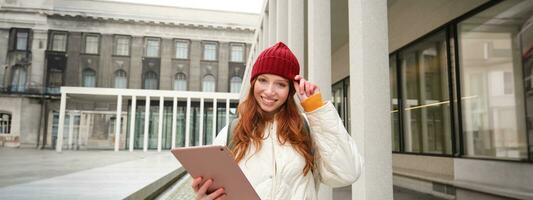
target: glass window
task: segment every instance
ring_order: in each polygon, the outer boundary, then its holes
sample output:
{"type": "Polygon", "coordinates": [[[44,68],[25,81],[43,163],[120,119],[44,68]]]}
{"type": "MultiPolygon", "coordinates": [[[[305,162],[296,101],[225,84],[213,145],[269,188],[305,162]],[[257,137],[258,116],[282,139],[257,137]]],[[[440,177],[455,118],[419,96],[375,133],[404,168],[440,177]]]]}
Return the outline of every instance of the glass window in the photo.
{"type": "Polygon", "coordinates": [[[27,71],[25,67],[20,65],[15,65],[13,68],[11,84],[11,91],[14,92],[24,92],[25,90],[26,85],[27,71]]]}
{"type": "Polygon", "coordinates": [[[392,150],[395,151],[400,151],[400,141],[399,137],[400,135],[400,131],[399,110],[398,97],[397,70],[396,57],[397,56],[393,55],[389,57],[390,71],[390,76],[389,81],[390,79],[391,95],[391,118],[392,126],[391,124],[392,130],[391,129],[392,138],[392,150]]]}
{"type": "Polygon", "coordinates": [[[400,52],[399,56],[400,60],[402,81],[401,86],[404,98],[403,102],[404,136],[404,144],[406,152],[428,153],[441,154],[451,154],[451,121],[448,82],[447,48],[446,45],[445,32],[441,31],[433,35],[422,41],[415,44],[400,52]]]}
{"type": "Polygon", "coordinates": [[[90,69],[85,69],[82,74],[82,79],[83,83],[82,84],[83,87],[95,87],[96,85],[96,74],[94,70],[90,69]]]}
{"type": "Polygon", "coordinates": [[[16,36],[16,50],[27,50],[28,41],[28,37],[29,33],[27,32],[17,31],[16,36]]]}
{"type": "Polygon", "coordinates": [[[146,56],[149,57],[159,57],[160,40],[156,38],[148,38],[146,41],[146,56]]]}
{"type": "Polygon", "coordinates": [[[203,60],[208,60],[212,61],[213,60],[217,60],[217,52],[216,54],[217,48],[217,44],[215,43],[205,43],[204,45],[204,49],[203,60]]]}
{"type": "Polygon", "coordinates": [[[237,76],[235,76],[230,79],[230,92],[233,93],[239,93],[241,88],[242,82],[242,78],[237,76]]]}
{"type": "Polygon", "coordinates": [[[85,37],[85,53],[90,54],[98,54],[99,40],[99,36],[97,35],[90,34],[85,37]]]}
{"type": "Polygon", "coordinates": [[[174,85],[174,90],[182,91],[186,91],[187,89],[187,79],[185,74],[181,73],[177,73],[175,76],[174,85]]]}
{"type": "Polygon", "coordinates": [[[48,72],[48,80],[47,93],[52,94],[57,94],[60,92],[60,88],[63,84],[63,71],[55,69],[50,69],[48,72]]]}
{"type": "Polygon", "coordinates": [[[241,44],[241,45],[232,44],[231,47],[231,56],[230,61],[233,62],[243,62],[244,52],[244,45],[241,44]]]}
{"type": "Polygon", "coordinates": [[[125,71],[123,70],[118,70],[115,72],[114,83],[114,88],[127,88],[127,75],[125,71]]]}
{"type": "Polygon", "coordinates": [[[0,113],[0,134],[10,134],[11,126],[11,114],[7,113],[0,113]]]}
{"type": "Polygon", "coordinates": [[[508,159],[527,159],[527,142],[526,133],[532,130],[526,130],[526,119],[531,119],[533,105],[529,102],[533,100],[531,93],[531,53],[533,36],[531,25],[533,9],[533,4],[527,1],[511,0],[502,2],[459,23],[458,30],[460,73],[462,108],[462,119],[465,155],[473,157],[486,157],[508,159]]]}
{"type": "Polygon", "coordinates": [[[205,92],[215,92],[216,88],[215,77],[212,75],[205,75],[202,82],[202,91],[205,92]]]}
{"type": "Polygon", "coordinates": [[[116,43],[114,55],[125,56],[129,56],[130,42],[130,37],[126,36],[119,36],[115,37],[115,45],[116,43]]]}
{"type": "Polygon", "coordinates": [[[143,89],[151,89],[155,90],[158,89],[158,77],[156,73],[151,71],[150,72],[146,72],[144,75],[143,85],[143,89]]]}
{"type": "Polygon", "coordinates": [[[188,59],[188,50],[189,44],[187,41],[183,40],[176,40],[175,45],[175,50],[176,54],[175,57],[179,59],[188,59]]]}
{"type": "Polygon", "coordinates": [[[62,52],[66,51],[67,37],[66,33],[63,33],[55,32],[53,33],[52,34],[52,46],[51,50],[54,51],[60,51],[62,52]]]}

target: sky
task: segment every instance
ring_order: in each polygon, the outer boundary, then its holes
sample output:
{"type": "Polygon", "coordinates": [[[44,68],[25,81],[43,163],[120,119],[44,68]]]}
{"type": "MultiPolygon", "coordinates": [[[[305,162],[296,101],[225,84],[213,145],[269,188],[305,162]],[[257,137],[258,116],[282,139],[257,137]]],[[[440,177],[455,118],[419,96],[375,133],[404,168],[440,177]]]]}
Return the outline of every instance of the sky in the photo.
{"type": "Polygon", "coordinates": [[[215,10],[234,11],[240,12],[255,13],[260,13],[261,8],[263,4],[263,0],[107,0],[110,1],[117,1],[139,3],[145,4],[162,5],[181,7],[196,8],[215,10]]]}

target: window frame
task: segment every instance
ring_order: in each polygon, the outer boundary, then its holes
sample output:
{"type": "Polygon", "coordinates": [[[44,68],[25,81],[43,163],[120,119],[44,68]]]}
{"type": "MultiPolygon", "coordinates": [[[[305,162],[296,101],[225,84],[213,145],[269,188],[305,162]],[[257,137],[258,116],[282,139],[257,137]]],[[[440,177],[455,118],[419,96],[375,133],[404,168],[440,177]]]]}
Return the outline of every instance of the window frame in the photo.
{"type": "Polygon", "coordinates": [[[214,62],[219,60],[219,51],[218,53],[219,46],[218,42],[214,41],[202,41],[202,61],[214,62]],[[215,48],[214,53],[214,58],[213,60],[209,59],[206,59],[207,52],[205,51],[207,50],[206,47],[208,45],[214,45],[215,48]]]}
{"type": "Polygon", "coordinates": [[[191,45],[191,41],[186,39],[174,39],[173,42],[173,59],[182,60],[188,60],[190,59],[191,45]],[[185,43],[187,46],[186,52],[186,56],[187,57],[183,58],[178,57],[178,51],[177,44],[179,43],[185,43]]]}
{"type": "Polygon", "coordinates": [[[243,63],[245,62],[245,58],[246,46],[244,43],[230,43],[230,51],[229,56],[230,54],[229,60],[230,62],[237,63],[243,63]],[[234,47],[240,47],[242,48],[241,57],[239,61],[234,61],[233,58],[234,55],[232,54],[234,53],[233,50],[234,47]]]}
{"type": "Polygon", "coordinates": [[[123,89],[127,89],[128,87],[128,74],[125,70],[121,69],[116,70],[113,74],[113,88],[123,89]],[[120,72],[121,74],[122,72],[126,75],[124,76],[125,80],[125,87],[117,87],[117,79],[118,77],[122,77],[123,76],[118,76],[120,72]]]}
{"type": "Polygon", "coordinates": [[[10,31],[9,35],[9,39],[8,43],[9,43],[8,51],[27,52],[31,52],[31,43],[32,33],[31,29],[25,28],[12,28],[10,31]],[[26,38],[26,42],[25,49],[18,49],[18,33],[25,33],[27,34],[26,38]]]}
{"type": "Polygon", "coordinates": [[[83,87],[97,87],[97,74],[96,70],[95,70],[91,68],[88,67],[83,69],[81,74],[82,78],[81,77],[81,82],[80,86],[83,87]],[[86,73],[89,72],[93,73],[94,77],[94,85],[92,86],[87,86],[85,85],[86,81],[86,73]]]}
{"type": "Polygon", "coordinates": [[[49,38],[47,51],[57,52],[61,52],[66,53],[68,50],[68,46],[69,32],[65,31],[61,31],[51,30],[49,33],[49,38]],[[54,36],[57,35],[65,35],[64,48],[65,49],[59,50],[54,49],[54,36]]]}
{"type": "Polygon", "coordinates": [[[83,35],[82,46],[83,54],[92,55],[98,55],[100,54],[101,40],[101,35],[97,33],[84,33],[83,35]],[[86,40],[90,37],[96,37],[97,40],[96,45],[96,52],[87,52],[87,48],[88,46],[87,44],[88,40],[86,40]]]}
{"type": "Polygon", "coordinates": [[[12,125],[12,119],[13,117],[11,113],[10,112],[0,111],[0,135],[11,135],[12,125]],[[3,120],[4,116],[7,116],[8,119],[7,120],[3,120]],[[7,132],[3,131],[6,129],[7,129],[7,132]],[[6,122],[4,125],[3,122],[6,122]]]}
{"type": "Polygon", "coordinates": [[[155,37],[145,37],[144,40],[144,57],[151,58],[160,58],[161,56],[161,38],[155,37]],[[157,56],[149,56],[148,53],[148,47],[149,41],[154,41],[157,40],[158,44],[157,56]]]}
{"type": "Polygon", "coordinates": [[[112,56],[126,57],[130,57],[131,55],[131,49],[132,37],[128,35],[114,35],[113,38],[113,51],[112,56]],[[128,40],[127,55],[117,54],[118,47],[118,43],[119,39],[126,39],[128,40]]]}

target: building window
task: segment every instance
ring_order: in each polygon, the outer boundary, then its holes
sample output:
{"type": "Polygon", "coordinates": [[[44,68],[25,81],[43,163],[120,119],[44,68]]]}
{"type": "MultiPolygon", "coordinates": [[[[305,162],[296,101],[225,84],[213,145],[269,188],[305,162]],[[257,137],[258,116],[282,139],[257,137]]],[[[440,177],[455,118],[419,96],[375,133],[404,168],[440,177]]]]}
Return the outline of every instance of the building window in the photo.
{"type": "Polygon", "coordinates": [[[85,87],[95,87],[96,85],[96,72],[94,70],[90,69],[85,69],[82,73],[82,82],[83,80],[82,86],[85,87]]]}
{"type": "Polygon", "coordinates": [[[11,42],[15,42],[14,43],[14,45],[11,45],[10,45],[9,49],[12,50],[24,51],[28,50],[29,38],[30,34],[29,29],[12,29],[11,31],[10,38],[11,36],[10,42],[12,44],[11,42]]]}
{"type": "Polygon", "coordinates": [[[230,92],[233,93],[239,93],[241,88],[242,82],[242,78],[237,76],[235,76],[230,79],[230,92]]]}
{"type": "Polygon", "coordinates": [[[116,36],[115,39],[115,46],[114,55],[123,56],[129,56],[130,42],[130,37],[126,36],[116,36]]]}
{"type": "Polygon", "coordinates": [[[85,36],[85,53],[90,54],[98,54],[99,44],[99,36],[95,34],[89,34],[85,36]]]}
{"type": "Polygon", "coordinates": [[[215,81],[216,83],[215,77],[212,75],[205,75],[202,81],[202,91],[205,92],[215,92],[216,85],[215,81]]]}
{"type": "Polygon", "coordinates": [[[123,70],[117,70],[114,74],[114,88],[127,88],[127,75],[125,71],[123,70]]]}
{"type": "Polygon", "coordinates": [[[10,134],[11,132],[11,114],[7,113],[0,113],[0,134],[10,134]]]}
{"type": "Polygon", "coordinates": [[[187,89],[187,79],[185,74],[183,73],[178,73],[175,75],[174,86],[174,90],[182,91],[186,91],[187,89]]]}
{"type": "Polygon", "coordinates": [[[404,144],[406,152],[442,154],[452,154],[451,129],[451,114],[449,98],[448,81],[447,48],[445,32],[440,31],[424,40],[414,44],[399,52],[399,60],[402,92],[404,98],[403,107],[404,144]]]}
{"type": "Polygon", "coordinates": [[[148,89],[157,90],[158,88],[158,77],[156,73],[152,71],[151,71],[144,73],[143,82],[143,89],[148,89]]]}
{"type": "Polygon", "coordinates": [[[53,51],[64,52],[66,51],[67,39],[67,34],[64,32],[54,32],[50,35],[52,35],[52,40],[50,44],[51,44],[51,50],[53,51]]]}
{"type": "Polygon", "coordinates": [[[342,120],[344,125],[349,133],[350,133],[350,129],[351,125],[350,126],[349,103],[350,98],[349,93],[349,78],[345,78],[341,80],[332,85],[332,92],[333,100],[332,102],[336,109],[339,115],[342,120]]]}
{"type": "Polygon", "coordinates": [[[205,42],[203,45],[203,60],[212,61],[218,60],[217,59],[217,44],[214,42],[205,42]]]}
{"type": "Polygon", "coordinates": [[[15,65],[13,68],[12,74],[11,87],[11,91],[14,92],[24,92],[26,88],[26,84],[27,72],[26,67],[19,65],[15,65]]]}
{"type": "Polygon", "coordinates": [[[175,58],[180,59],[188,59],[189,46],[189,42],[185,40],[176,40],[175,43],[175,58]]]}
{"type": "Polygon", "coordinates": [[[462,121],[465,155],[471,157],[483,157],[520,160],[528,159],[528,149],[527,136],[533,138],[531,126],[526,126],[526,121],[533,117],[532,108],[533,93],[528,83],[532,76],[530,73],[533,66],[531,50],[533,46],[531,42],[533,31],[530,20],[521,13],[533,13],[533,7],[517,6],[516,1],[504,1],[463,21],[458,23],[458,43],[460,70],[462,121]]]}
{"type": "Polygon", "coordinates": [[[397,77],[398,73],[396,61],[396,54],[389,57],[390,63],[389,71],[390,79],[389,77],[391,90],[390,89],[391,101],[391,120],[392,126],[391,124],[392,148],[393,151],[400,151],[400,122],[398,98],[398,79],[397,77]]]}
{"type": "Polygon", "coordinates": [[[63,84],[63,70],[51,69],[48,71],[48,86],[46,89],[48,94],[56,94],[60,93],[60,88],[63,84]]]}
{"type": "Polygon", "coordinates": [[[156,38],[147,38],[146,41],[145,45],[146,57],[159,57],[160,43],[160,39],[156,38]]]}
{"type": "Polygon", "coordinates": [[[231,51],[230,61],[233,62],[241,62],[241,64],[244,60],[244,45],[242,44],[233,44],[229,47],[231,48],[230,52],[231,51]]]}

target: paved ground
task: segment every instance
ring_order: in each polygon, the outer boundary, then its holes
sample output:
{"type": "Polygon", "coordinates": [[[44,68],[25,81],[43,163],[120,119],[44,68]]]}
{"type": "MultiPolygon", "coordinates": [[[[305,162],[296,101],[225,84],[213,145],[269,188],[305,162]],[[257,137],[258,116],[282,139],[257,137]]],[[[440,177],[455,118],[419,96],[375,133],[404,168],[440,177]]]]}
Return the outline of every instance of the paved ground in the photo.
{"type": "Polygon", "coordinates": [[[89,169],[101,167],[117,163],[141,159],[152,156],[157,155],[157,152],[148,152],[136,151],[132,152],[124,151],[115,152],[111,150],[103,151],[102,150],[96,151],[64,151],[60,153],[50,150],[39,150],[32,148],[6,148],[0,148],[0,187],[2,187],[44,179],[89,169]]]}
{"type": "Polygon", "coordinates": [[[418,192],[407,189],[394,186],[393,191],[394,189],[393,197],[394,195],[394,200],[444,200],[446,199],[439,198],[431,195],[418,192]]]}
{"type": "Polygon", "coordinates": [[[89,200],[96,199],[122,199],[129,197],[134,199],[143,198],[162,186],[178,174],[177,170],[180,166],[176,159],[167,151],[159,153],[155,152],[138,152],[88,151],[66,151],[59,153],[49,150],[23,149],[16,149],[0,148],[0,195],[0,199],[85,199],[89,200]]]}

